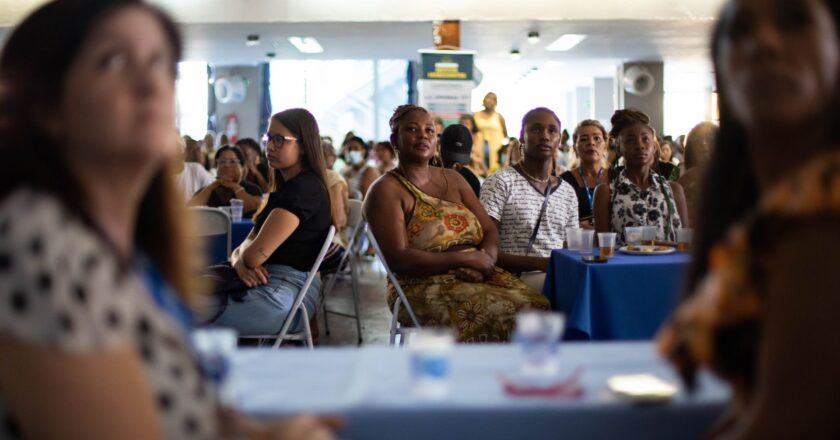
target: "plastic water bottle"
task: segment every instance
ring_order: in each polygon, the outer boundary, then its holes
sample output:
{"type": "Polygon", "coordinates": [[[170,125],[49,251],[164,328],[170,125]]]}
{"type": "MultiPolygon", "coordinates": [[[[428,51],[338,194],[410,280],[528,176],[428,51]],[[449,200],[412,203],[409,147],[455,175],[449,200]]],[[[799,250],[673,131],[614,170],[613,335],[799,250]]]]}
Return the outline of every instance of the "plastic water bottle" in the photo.
{"type": "Polygon", "coordinates": [[[438,400],[445,399],[449,394],[449,378],[451,371],[451,354],[454,343],[454,335],[450,329],[422,329],[412,334],[409,340],[409,347],[412,389],[412,394],[417,398],[423,400],[438,400]]]}

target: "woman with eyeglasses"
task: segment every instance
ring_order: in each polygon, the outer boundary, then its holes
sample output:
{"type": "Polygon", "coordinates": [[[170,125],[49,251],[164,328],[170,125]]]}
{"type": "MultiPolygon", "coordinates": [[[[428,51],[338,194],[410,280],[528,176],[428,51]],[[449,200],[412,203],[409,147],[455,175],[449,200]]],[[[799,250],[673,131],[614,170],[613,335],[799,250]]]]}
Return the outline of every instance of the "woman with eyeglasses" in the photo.
{"type": "MultiPolygon", "coordinates": [[[[240,299],[228,301],[226,305],[217,306],[215,324],[236,329],[243,335],[273,334],[279,331],[325,240],[331,223],[331,206],[326,184],[324,157],[317,122],[310,112],[304,109],[290,109],[271,116],[268,132],[264,137],[269,164],[272,169],[272,190],[264,207],[256,214],[254,227],[246,239],[231,255],[231,262],[238,276],[248,288],[240,299]]],[[[307,293],[304,302],[307,311],[315,313],[319,301],[320,281],[316,278],[307,293]]],[[[309,322],[292,322],[291,331],[298,332],[309,322]]]]}
{"type": "Polygon", "coordinates": [[[245,172],[245,157],[243,153],[238,147],[225,145],[216,152],[215,159],[217,170],[217,177],[215,181],[198,191],[189,202],[188,206],[206,206],[213,207],[230,206],[230,199],[239,199],[243,201],[243,217],[251,217],[261,204],[262,200],[262,192],[259,187],[243,179],[245,172]]]}

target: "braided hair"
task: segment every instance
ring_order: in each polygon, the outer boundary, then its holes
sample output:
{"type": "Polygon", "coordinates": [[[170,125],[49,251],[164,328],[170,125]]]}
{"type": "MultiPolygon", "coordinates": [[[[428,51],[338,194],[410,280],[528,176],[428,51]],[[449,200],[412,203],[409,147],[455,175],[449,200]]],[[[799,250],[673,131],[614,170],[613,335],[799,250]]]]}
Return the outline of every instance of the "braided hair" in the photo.
{"type": "MultiPolygon", "coordinates": [[[[428,112],[425,108],[412,104],[406,104],[398,106],[395,110],[393,114],[389,121],[389,127],[390,127],[392,136],[396,135],[399,130],[399,126],[404,117],[410,113],[417,111],[421,111],[428,114],[428,112]]],[[[396,145],[396,143],[392,139],[392,144],[396,145]]]]}
{"type": "MultiPolygon", "coordinates": [[[[651,132],[654,138],[656,137],[656,131],[650,124],[650,117],[645,113],[637,109],[629,108],[615,111],[610,121],[611,125],[610,135],[616,142],[620,143],[620,133],[625,129],[634,125],[639,124],[646,126],[651,132]]],[[[618,177],[619,169],[619,159],[621,156],[621,148],[616,148],[616,158],[610,171],[609,176],[611,181],[618,177]]]]}

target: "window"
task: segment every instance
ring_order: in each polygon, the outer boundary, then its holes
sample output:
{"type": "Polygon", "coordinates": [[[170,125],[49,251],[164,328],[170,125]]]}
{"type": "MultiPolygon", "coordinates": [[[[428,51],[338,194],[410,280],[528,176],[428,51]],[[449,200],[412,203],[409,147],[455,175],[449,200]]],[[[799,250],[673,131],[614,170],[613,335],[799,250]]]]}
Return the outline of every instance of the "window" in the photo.
{"type": "Polygon", "coordinates": [[[207,132],[208,104],[208,75],[206,62],[180,62],[178,66],[178,77],[176,81],[176,125],[182,135],[187,135],[195,139],[202,139],[207,132]]]}
{"type": "Polygon", "coordinates": [[[322,135],[332,137],[335,145],[339,146],[349,130],[366,140],[386,140],[389,136],[388,120],[394,108],[407,101],[407,90],[406,75],[408,64],[406,60],[284,60],[270,62],[270,94],[272,106],[272,113],[295,107],[307,108],[316,117],[322,135]]]}
{"type": "Polygon", "coordinates": [[[711,67],[708,62],[665,62],[664,93],[664,134],[676,138],[681,135],[685,135],[697,124],[704,121],[712,121],[716,119],[716,106],[712,92],[714,80],[711,67]]]}

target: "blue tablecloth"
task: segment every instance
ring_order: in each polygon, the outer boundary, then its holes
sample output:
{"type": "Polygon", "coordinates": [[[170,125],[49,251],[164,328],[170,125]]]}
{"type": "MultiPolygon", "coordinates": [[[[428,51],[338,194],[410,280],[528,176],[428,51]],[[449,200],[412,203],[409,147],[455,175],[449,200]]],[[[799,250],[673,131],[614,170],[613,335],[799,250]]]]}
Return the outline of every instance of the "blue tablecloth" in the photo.
{"type": "Polygon", "coordinates": [[[253,221],[249,219],[244,219],[237,222],[232,222],[232,250],[239,246],[247,237],[254,225],[253,221]]]}
{"type": "Polygon", "coordinates": [[[409,351],[383,346],[355,348],[326,348],[313,351],[293,350],[240,349],[234,360],[231,378],[238,397],[236,407],[251,415],[266,418],[307,412],[341,415],[347,423],[338,437],[349,439],[483,439],[607,439],[611,438],[684,439],[699,438],[721,414],[730,393],[722,384],[704,373],[699,376],[700,390],[690,397],[681,391],[670,403],[658,405],[634,405],[615,396],[607,389],[606,381],[612,375],[649,373],[673,383],[678,383],[676,375],[655,353],[651,343],[567,343],[561,349],[562,370],[566,372],[582,367],[581,383],[586,392],[579,400],[507,396],[502,388],[497,374],[517,371],[520,361],[518,346],[512,345],[456,346],[452,355],[450,398],[439,402],[423,402],[411,396],[409,376],[409,351]]]}
{"type": "MultiPolygon", "coordinates": [[[[217,264],[228,260],[226,237],[223,235],[206,236],[206,256],[210,264],[217,264]]],[[[231,229],[231,251],[240,245],[247,237],[254,224],[253,220],[247,219],[236,222],[232,222],[231,229]]]]}
{"type": "Polygon", "coordinates": [[[554,309],[567,314],[566,340],[628,340],[651,339],[677,303],[690,261],[689,254],[677,253],[664,255],[634,256],[618,253],[606,263],[584,263],[579,253],[566,250],[556,250],[552,252],[543,292],[551,301],[554,309]]]}

